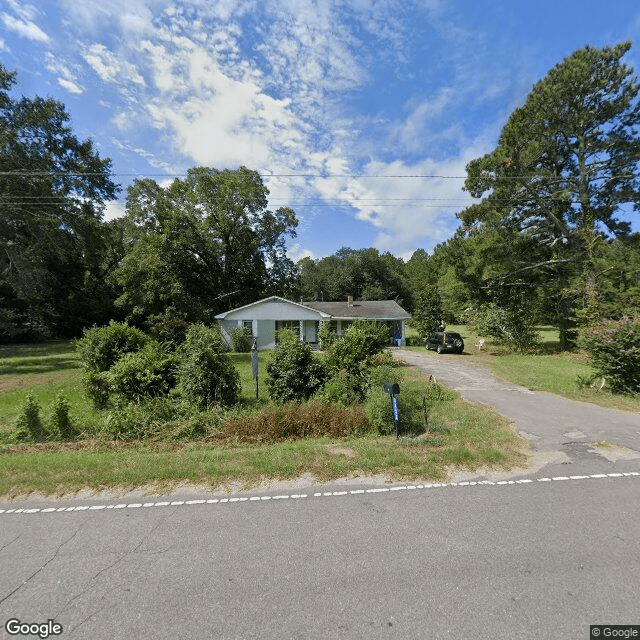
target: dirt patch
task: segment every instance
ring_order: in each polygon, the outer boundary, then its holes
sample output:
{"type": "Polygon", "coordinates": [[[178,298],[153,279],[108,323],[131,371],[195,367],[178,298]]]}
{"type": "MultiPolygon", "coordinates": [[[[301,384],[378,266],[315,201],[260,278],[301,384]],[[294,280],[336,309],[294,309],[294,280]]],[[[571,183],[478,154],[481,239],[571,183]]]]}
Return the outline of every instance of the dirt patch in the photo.
{"type": "Polygon", "coordinates": [[[640,459],[640,452],[630,449],[626,447],[614,444],[604,441],[590,443],[588,446],[590,451],[598,454],[604,457],[609,461],[614,463],[621,460],[631,460],[640,459]]]}
{"type": "Polygon", "coordinates": [[[57,374],[33,374],[22,377],[16,377],[12,376],[4,379],[0,379],[0,393],[6,393],[17,390],[28,388],[32,388],[36,386],[50,386],[64,381],[74,376],[76,372],[61,372],[57,374]]]}

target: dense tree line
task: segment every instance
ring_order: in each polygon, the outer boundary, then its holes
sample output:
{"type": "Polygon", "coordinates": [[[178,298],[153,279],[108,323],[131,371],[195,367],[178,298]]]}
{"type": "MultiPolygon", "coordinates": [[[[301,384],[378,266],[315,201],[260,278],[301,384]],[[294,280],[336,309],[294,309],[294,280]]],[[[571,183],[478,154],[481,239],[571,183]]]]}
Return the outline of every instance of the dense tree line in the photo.
{"type": "Polygon", "coordinates": [[[72,132],[64,106],[55,100],[39,98],[13,98],[10,91],[16,80],[15,75],[0,65],[0,332],[4,340],[26,340],[43,334],[74,335],[86,324],[108,320],[110,297],[105,289],[104,277],[109,259],[108,240],[110,230],[101,223],[103,204],[114,197],[119,188],[110,178],[111,162],[99,156],[90,140],[80,141],[72,132]]]}
{"type": "Polygon", "coordinates": [[[116,318],[147,330],[171,321],[211,323],[216,313],[272,294],[303,300],[394,299],[414,315],[414,324],[423,336],[440,322],[510,323],[514,335],[526,336],[531,325],[544,322],[560,328],[563,348],[575,346],[577,332],[603,318],[617,319],[640,312],[640,239],[620,215],[640,209],[640,87],[632,69],[622,61],[631,44],[623,43],[613,47],[580,49],[554,67],[507,120],[494,151],[469,163],[465,188],[479,201],[459,214],[460,225],[452,238],[429,253],[420,248],[406,261],[375,249],[342,248],[331,256],[294,263],[286,256],[286,239],[295,236],[298,221],[292,209],[267,210],[268,191],[257,173],[245,167],[233,171],[197,167],[165,187],[149,179],[136,180],[127,191],[126,217],[107,223],[102,222],[103,205],[118,194],[109,159],[100,158],[91,141],[80,141],[73,135],[64,106],[50,99],[11,97],[15,76],[0,66],[0,341],[21,341],[37,337],[78,335],[82,328],[116,318]]]}

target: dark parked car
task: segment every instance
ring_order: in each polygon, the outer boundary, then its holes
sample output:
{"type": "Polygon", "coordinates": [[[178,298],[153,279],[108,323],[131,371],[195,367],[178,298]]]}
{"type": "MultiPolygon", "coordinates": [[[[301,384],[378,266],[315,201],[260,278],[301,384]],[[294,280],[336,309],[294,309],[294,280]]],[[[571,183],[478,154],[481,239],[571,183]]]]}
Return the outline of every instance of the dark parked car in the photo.
{"type": "Polygon", "coordinates": [[[426,342],[426,348],[435,350],[439,353],[447,352],[458,353],[462,353],[464,349],[464,342],[461,335],[455,332],[444,332],[440,331],[430,335],[426,342]]]}

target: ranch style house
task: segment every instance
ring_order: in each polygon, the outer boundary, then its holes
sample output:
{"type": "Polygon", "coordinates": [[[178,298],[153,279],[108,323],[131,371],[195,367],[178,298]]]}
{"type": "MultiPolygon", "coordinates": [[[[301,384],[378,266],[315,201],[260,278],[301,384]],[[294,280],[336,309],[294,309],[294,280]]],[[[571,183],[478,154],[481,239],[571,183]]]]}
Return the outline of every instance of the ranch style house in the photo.
{"type": "Polygon", "coordinates": [[[344,302],[327,302],[311,301],[298,303],[276,296],[272,296],[238,308],[233,309],[215,316],[225,339],[231,344],[230,334],[233,329],[240,326],[249,329],[256,340],[258,349],[269,349],[275,346],[276,334],[278,330],[287,328],[299,333],[300,340],[315,346],[318,342],[318,333],[321,322],[329,322],[332,328],[338,335],[342,335],[353,321],[359,319],[382,322],[389,326],[390,345],[405,345],[405,323],[411,316],[393,300],[373,301],[354,301],[351,296],[344,302]]]}

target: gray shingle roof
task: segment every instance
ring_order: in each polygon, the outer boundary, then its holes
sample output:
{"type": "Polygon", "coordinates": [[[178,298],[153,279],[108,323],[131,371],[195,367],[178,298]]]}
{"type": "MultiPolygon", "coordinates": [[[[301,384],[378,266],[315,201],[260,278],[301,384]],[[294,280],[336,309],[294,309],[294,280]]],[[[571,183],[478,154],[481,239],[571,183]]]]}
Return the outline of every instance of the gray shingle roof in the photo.
{"type": "Polygon", "coordinates": [[[358,318],[383,320],[408,319],[412,316],[393,300],[385,300],[383,301],[354,301],[351,305],[347,301],[341,302],[330,302],[308,301],[302,302],[303,305],[331,315],[335,318],[344,319],[358,318]]]}

